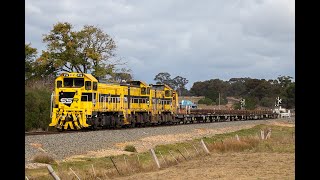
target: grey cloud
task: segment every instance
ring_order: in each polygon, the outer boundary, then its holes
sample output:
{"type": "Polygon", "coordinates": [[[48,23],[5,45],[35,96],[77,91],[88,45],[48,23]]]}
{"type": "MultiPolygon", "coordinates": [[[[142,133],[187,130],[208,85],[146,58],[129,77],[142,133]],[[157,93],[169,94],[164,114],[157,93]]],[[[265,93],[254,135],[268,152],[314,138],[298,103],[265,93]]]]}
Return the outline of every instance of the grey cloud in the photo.
{"type": "Polygon", "coordinates": [[[135,78],[144,80],[152,84],[154,76],[160,72],[169,72],[173,78],[178,75],[185,77],[189,80],[188,88],[195,81],[213,79],[217,78],[227,80],[233,77],[245,77],[275,79],[279,74],[294,76],[295,61],[294,56],[294,2],[289,0],[264,0],[252,1],[232,0],[228,1],[204,0],[200,1],[170,0],[157,1],[147,0],[131,0],[105,1],[99,0],[93,1],[71,0],[44,1],[26,0],[26,42],[30,42],[41,50],[46,45],[42,43],[42,35],[49,32],[56,22],[70,22],[77,30],[87,24],[98,26],[115,39],[118,46],[117,55],[127,61],[135,78]]]}

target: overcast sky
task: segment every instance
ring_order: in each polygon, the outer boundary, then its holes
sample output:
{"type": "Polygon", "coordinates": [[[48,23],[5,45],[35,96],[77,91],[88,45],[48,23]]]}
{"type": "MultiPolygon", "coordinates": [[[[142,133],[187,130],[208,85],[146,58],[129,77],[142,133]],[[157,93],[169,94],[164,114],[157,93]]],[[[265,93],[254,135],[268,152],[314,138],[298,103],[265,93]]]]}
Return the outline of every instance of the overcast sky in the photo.
{"type": "Polygon", "coordinates": [[[215,79],[228,80],[235,77],[247,77],[261,79],[275,79],[280,75],[295,77],[295,0],[201,0],[197,1],[191,0],[91,0],[25,0],[25,43],[31,43],[31,46],[37,48],[39,53],[46,48],[42,40],[44,34],[48,34],[55,24],[59,22],[69,22],[74,26],[74,30],[80,30],[85,25],[93,25],[98,27],[115,39],[117,47],[116,54],[128,63],[127,67],[131,69],[134,79],[154,83],[153,78],[160,72],[169,72],[172,79],[177,76],[182,76],[189,80],[187,88],[191,88],[194,82],[215,79]]]}

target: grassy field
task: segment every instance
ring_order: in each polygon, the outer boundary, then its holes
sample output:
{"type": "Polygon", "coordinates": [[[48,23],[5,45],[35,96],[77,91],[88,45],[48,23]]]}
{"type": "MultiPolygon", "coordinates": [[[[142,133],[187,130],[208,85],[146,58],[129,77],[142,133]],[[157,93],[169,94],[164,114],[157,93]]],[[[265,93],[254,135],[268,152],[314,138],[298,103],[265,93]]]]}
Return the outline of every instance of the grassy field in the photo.
{"type": "MultiPolygon", "coordinates": [[[[195,139],[181,143],[155,146],[154,150],[162,168],[159,169],[155,163],[150,152],[137,153],[135,152],[129,155],[108,156],[101,158],[80,158],[76,161],[64,162],[56,162],[50,157],[43,155],[34,160],[38,162],[45,162],[50,163],[54,170],[61,179],[77,179],[76,175],[81,179],[150,179],[181,179],[181,176],[200,179],[214,178],[225,179],[232,179],[232,176],[237,176],[237,179],[260,179],[258,177],[274,179],[294,179],[294,154],[295,152],[294,127],[273,125],[258,125],[252,128],[224,134],[218,134],[211,137],[206,137],[202,138],[211,154],[207,154],[200,142],[201,139],[195,139]],[[264,132],[271,131],[271,136],[267,139],[261,139],[260,133],[262,129],[264,132]],[[278,171],[280,167],[286,171],[278,171]]],[[[30,179],[52,179],[46,167],[34,169],[25,169],[26,176],[30,179]]],[[[134,147],[126,147],[127,150],[134,151],[134,147]]]]}

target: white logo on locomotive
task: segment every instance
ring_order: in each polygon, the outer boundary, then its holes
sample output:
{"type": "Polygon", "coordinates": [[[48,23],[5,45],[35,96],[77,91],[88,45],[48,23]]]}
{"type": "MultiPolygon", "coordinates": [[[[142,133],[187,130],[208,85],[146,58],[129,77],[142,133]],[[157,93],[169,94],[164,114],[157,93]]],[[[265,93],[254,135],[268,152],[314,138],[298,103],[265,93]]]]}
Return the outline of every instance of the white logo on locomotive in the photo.
{"type": "Polygon", "coordinates": [[[60,102],[61,100],[61,103],[66,104],[71,104],[73,100],[73,98],[61,98],[60,102]]]}

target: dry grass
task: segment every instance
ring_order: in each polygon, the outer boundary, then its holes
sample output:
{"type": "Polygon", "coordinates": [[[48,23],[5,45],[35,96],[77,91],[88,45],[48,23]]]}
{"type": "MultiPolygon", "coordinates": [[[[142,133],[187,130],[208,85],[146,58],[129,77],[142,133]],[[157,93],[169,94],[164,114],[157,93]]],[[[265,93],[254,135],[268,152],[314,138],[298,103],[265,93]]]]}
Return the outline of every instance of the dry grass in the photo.
{"type": "Polygon", "coordinates": [[[257,147],[260,141],[261,140],[257,137],[251,136],[247,137],[243,137],[239,142],[238,140],[234,138],[230,138],[223,141],[222,139],[221,142],[215,142],[207,145],[208,148],[210,152],[239,152],[253,149],[257,147]]]}
{"type": "Polygon", "coordinates": [[[171,167],[156,171],[145,173],[139,173],[129,176],[124,176],[113,178],[119,180],[133,180],[137,179],[142,180],[168,180],[166,179],[174,180],[189,179],[206,180],[210,179],[229,180],[237,179],[242,180],[274,179],[275,180],[295,180],[295,168],[294,170],[295,157],[293,153],[264,153],[240,152],[242,153],[234,152],[229,152],[227,153],[217,153],[207,156],[203,156],[171,167]]]}
{"type": "MultiPolygon", "coordinates": [[[[230,153],[247,154],[258,154],[263,153],[267,154],[272,153],[285,153],[290,154],[294,153],[294,128],[290,127],[285,127],[260,125],[253,128],[225,134],[216,135],[212,137],[204,138],[205,143],[210,152],[211,155],[206,154],[199,142],[199,139],[182,143],[171,144],[156,146],[154,149],[162,168],[159,170],[154,161],[149,151],[142,153],[134,153],[127,155],[120,155],[108,157],[96,158],[81,158],[82,161],[61,163],[58,165],[53,165],[53,168],[61,179],[77,179],[73,172],[69,169],[71,168],[81,179],[108,179],[133,177],[137,174],[157,173],[161,171],[165,171],[174,167],[179,167],[189,162],[209,159],[215,156],[228,157],[230,153]],[[259,139],[260,130],[267,130],[271,128],[272,130],[272,134],[269,139],[263,140],[259,139]],[[235,137],[239,134],[239,140],[235,137]]],[[[27,178],[31,179],[53,179],[48,174],[47,170],[44,167],[43,169],[27,170],[26,175],[31,174],[34,175],[27,178]]],[[[291,168],[289,168],[287,174],[292,175],[291,168]]],[[[220,174],[219,176],[227,176],[228,173],[224,174],[220,174]]],[[[221,162],[225,160],[221,159],[218,161],[221,162]]],[[[287,165],[284,161],[283,166],[287,165]]],[[[142,176],[144,179],[148,179],[146,177],[142,176]]],[[[47,162],[49,159],[47,156],[47,162]]]]}

